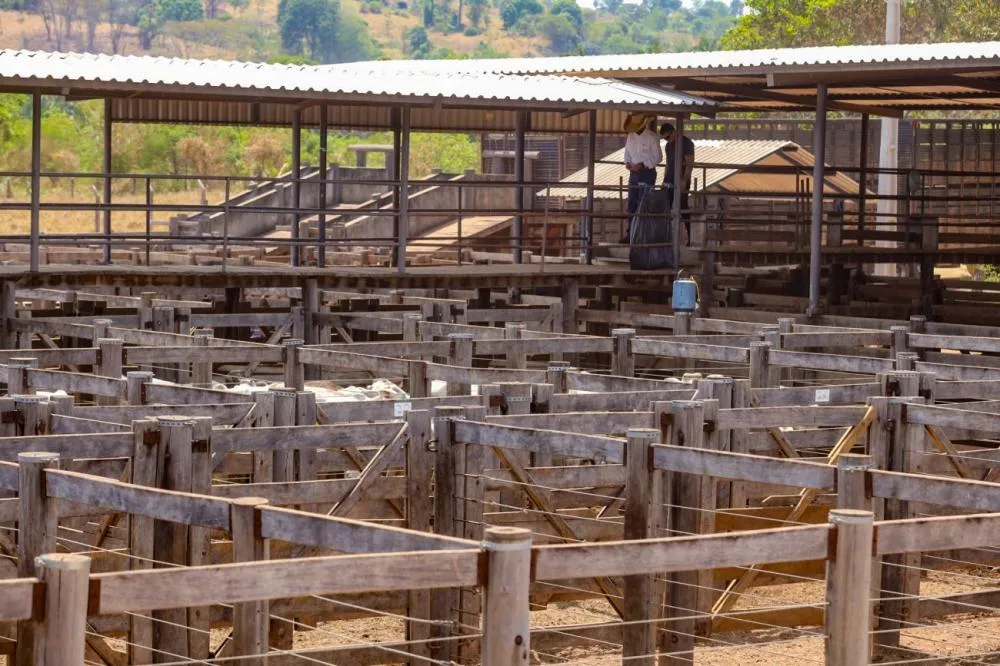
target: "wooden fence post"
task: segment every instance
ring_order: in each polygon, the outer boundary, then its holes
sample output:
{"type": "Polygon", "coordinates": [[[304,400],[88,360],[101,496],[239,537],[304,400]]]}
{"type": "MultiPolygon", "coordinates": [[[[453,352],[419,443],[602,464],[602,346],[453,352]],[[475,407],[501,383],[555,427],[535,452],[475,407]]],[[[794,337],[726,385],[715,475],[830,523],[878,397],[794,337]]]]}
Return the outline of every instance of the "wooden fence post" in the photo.
{"type": "Polygon", "coordinates": [[[890,358],[895,359],[900,352],[905,352],[909,351],[908,340],[909,327],[900,325],[898,326],[891,326],[890,330],[892,337],[890,349],[890,358]]]}
{"type": "Polygon", "coordinates": [[[895,357],[895,367],[897,371],[915,371],[915,364],[919,359],[919,355],[914,352],[898,352],[895,357]]]}
{"type": "MultiPolygon", "coordinates": [[[[711,608],[700,610],[698,592],[699,576],[697,571],[684,571],[671,574],[668,579],[664,616],[671,619],[665,624],[665,632],[660,634],[660,652],[665,654],[663,663],[671,665],[690,664],[693,659],[695,631],[697,623],[693,615],[700,612],[711,613],[711,608]]],[[[700,479],[695,474],[671,473],[667,475],[669,490],[666,503],[670,506],[668,526],[670,534],[681,536],[696,534],[700,525],[698,515],[700,507],[700,479]]],[[[702,403],[695,401],[670,402],[671,412],[670,444],[692,448],[703,448],[704,408],[702,403]]]]}
{"type": "Polygon", "coordinates": [[[846,453],[838,457],[837,464],[836,490],[837,498],[837,508],[867,511],[872,511],[872,496],[869,478],[872,465],[872,456],[846,453]]]}
{"type": "MultiPolygon", "coordinates": [[[[449,347],[448,364],[457,367],[472,368],[473,337],[472,333],[452,333],[448,335],[450,345],[449,347]]],[[[462,396],[471,394],[471,385],[464,382],[455,382],[449,381],[447,385],[447,396],[462,396]]]]}
{"type": "Polygon", "coordinates": [[[418,312],[405,312],[402,318],[402,335],[404,341],[416,342],[420,340],[419,329],[420,322],[423,320],[423,315],[418,312]]]}
{"type": "MultiPolygon", "coordinates": [[[[657,535],[660,498],[662,494],[660,483],[661,474],[654,471],[651,464],[652,446],[659,440],[659,431],[651,429],[629,429],[626,434],[626,476],[624,520],[624,536],[625,540],[650,538],[657,535]]],[[[623,608],[623,661],[644,666],[652,666],[655,662],[657,609],[658,605],[654,592],[655,575],[651,573],[624,577],[623,608]]]]}
{"type": "MultiPolygon", "coordinates": [[[[314,481],[318,479],[318,449],[311,447],[294,450],[295,481],[314,481]]],[[[315,393],[303,391],[296,394],[296,411],[295,424],[301,426],[311,426],[317,424],[318,411],[315,393]]],[[[311,511],[316,510],[316,505],[310,505],[299,508],[311,511]]]]}
{"type": "Polygon", "coordinates": [[[484,666],[528,666],[530,651],[530,617],[529,594],[531,579],[531,534],[529,530],[507,527],[493,527],[486,530],[484,544],[487,554],[487,579],[484,591],[483,632],[481,662],[484,666]]]}
{"type": "MultiPolygon", "coordinates": [[[[97,375],[118,379],[122,378],[123,354],[124,343],[122,339],[112,338],[101,338],[96,341],[99,361],[97,375]]],[[[116,405],[122,402],[120,398],[112,396],[97,396],[97,404],[102,405],[116,405]]]]}
{"type": "MultiPolygon", "coordinates": [[[[428,448],[431,436],[431,412],[426,410],[413,410],[406,414],[409,436],[406,452],[406,469],[407,497],[406,511],[407,527],[412,530],[431,531],[433,508],[431,493],[433,470],[432,455],[428,448]]],[[[418,642],[410,648],[415,657],[409,661],[412,666],[424,663],[430,654],[426,641],[431,637],[430,625],[426,622],[431,618],[431,592],[427,590],[415,590],[408,593],[408,617],[414,619],[406,624],[406,639],[418,642]]]]}
{"type": "MultiPolygon", "coordinates": [[[[273,426],[277,427],[296,426],[297,410],[297,393],[290,390],[277,390],[271,389],[274,399],[273,426]]],[[[273,451],[273,482],[294,482],[295,460],[295,451],[291,447],[273,451]]]]}
{"type": "MultiPolygon", "coordinates": [[[[252,394],[254,414],[254,427],[270,427],[274,426],[275,410],[275,393],[271,391],[260,391],[252,394]]],[[[267,450],[255,450],[251,454],[253,462],[252,471],[252,483],[258,483],[274,482],[274,452],[267,450]]]]}
{"type": "MultiPolygon", "coordinates": [[[[673,317],[673,325],[672,334],[675,336],[685,336],[690,335],[692,317],[691,313],[683,312],[674,312],[673,317]]],[[[679,357],[675,360],[677,364],[676,369],[679,371],[686,371],[692,367],[692,363],[690,359],[686,357],[679,357]]]]}
{"type": "Polygon", "coordinates": [[[570,366],[568,362],[560,361],[551,361],[548,365],[546,375],[546,382],[552,385],[554,394],[563,394],[568,393],[568,376],[567,374],[570,366]]]}
{"type": "MultiPolygon", "coordinates": [[[[213,420],[211,416],[189,417],[192,424],[191,483],[191,492],[203,495],[211,495],[212,476],[211,443],[213,428],[213,420]]],[[[210,655],[211,607],[203,606],[188,608],[189,643],[191,656],[194,659],[208,659],[210,655]]],[[[211,564],[211,529],[204,526],[194,525],[189,528],[189,543],[187,563],[190,566],[203,566],[211,564]]]]}
{"type": "Polygon", "coordinates": [[[771,386],[771,377],[769,359],[769,352],[772,344],[768,342],[751,342],[749,346],[749,377],[751,388],[766,388],[771,386]]]}
{"type": "MultiPolygon", "coordinates": [[[[917,552],[892,554],[884,556],[881,563],[881,599],[876,642],[880,645],[893,648],[899,645],[900,631],[917,620],[917,596],[919,592],[921,554],[917,552]]],[[[882,457],[889,471],[908,473],[916,471],[919,462],[915,459],[923,448],[924,428],[920,425],[907,423],[905,417],[905,403],[912,402],[922,404],[924,399],[916,397],[884,399],[885,404],[877,408],[875,426],[879,424],[879,411],[884,420],[883,427],[887,428],[886,451],[875,451],[872,456],[876,460],[882,457]]],[[[909,501],[887,499],[884,503],[884,520],[906,519],[913,517],[909,501]]],[[[914,376],[918,380],[917,373],[894,373],[914,376]]],[[[873,398],[873,405],[881,402],[873,398]]]]}
{"type": "Polygon", "coordinates": [[[836,508],[829,513],[829,522],[835,531],[830,538],[835,538],[835,546],[827,563],[827,605],[825,614],[826,636],[826,663],[831,665],[860,666],[869,663],[870,649],[870,600],[872,573],[873,516],[871,512],[836,508]]]}
{"type": "MultiPolygon", "coordinates": [[[[255,659],[243,659],[238,662],[243,666],[265,666],[269,643],[269,600],[257,600],[233,604],[233,657],[250,657],[256,655],[262,655],[255,659]]],[[[259,516],[260,507],[268,504],[268,499],[252,497],[233,498],[230,507],[230,526],[233,545],[233,563],[260,561],[266,561],[269,557],[269,541],[261,536],[259,516]]]]}
{"type": "Polygon", "coordinates": [[[32,393],[28,375],[29,369],[38,367],[38,359],[34,357],[11,357],[7,363],[8,369],[8,395],[27,395],[32,393]]]}
{"type": "MultiPolygon", "coordinates": [[[[516,343],[506,346],[505,361],[505,367],[509,369],[525,369],[527,366],[527,357],[522,347],[516,343]]],[[[526,330],[525,324],[519,323],[507,322],[505,326],[505,339],[510,340],[519,340],[523,338],[526,330]]]]}
{"type": "MultiPolygon", "coordinates": [[[[175,311],[173,307],[169,306],[153,306],[152,311],[152,322],[153,330],[166,333],[176,333],[175,320],[175,311]]],[[[156,376],[167,381],[177,381],[177,365],[173,363],[169,363],[153,368],[153,371],[156,376]]]]}
{"type": "Polygon", "coordinates": [[[153,373],[144,371],[132,371],[127,373],[126,378],[126,396],[128,404],[137,406],[145,404],[145,394],[144,385],[151,382],[153,378],[153,373]]]}
{"type": "Polygon", "coordinates": [[[296,338],[287,338],[282,341],[284,370],[284,386],[289,391],[302,391],[304,388],[305,377],[303,364],[299,361],[299,349],[303,344],[302,339],[296,338]]]}
{"type": "Polygon", "coordinates": [[[20,415],[21,420],[19,434],[26,436],[35,436],[49,434],[49,429],[51,405],[47,399],[32,395],[13,395],[15,409],[20,415]]]}
{"type": "MultiPolygon", "coordinates": [[[[162,457],[158,425],[155,420],[132,421],[133,439],[131,482],[138,486],[158,487],[162,474],[161,467],[162,457]]],[[[132,515],[129,521],[129,554],[128,565],[130,570],[153,569],[154,549],[154,522],[152,518],[140,515],[132,515]]],[[[150,664],[153,659],[153,626],[149,614],[134,613],[129,615],[128,663],[150,664]]]]}
{"type": "MultiPolygon", "coordinates": [[[[192,493],[192,458],[193,424],[190,418],[165,416],[157,419],[160,441],[158,464],[163,469],[161,489],[192,493]]],[[[157,661],[168,661],[160,658],[166,653],[171,655],[170,660],[190,657],[187,626],[187,608],[153,610],[153,647],[157,661]]],[[[190,530],[188,525],[158,520],[153,525],[154,566],[187,565],[189,556],[190,530]]]]}
{"type": "Polygon", "coordinates": [[[577,280],[570,279],[563,282],[562,296],[563,332],[573,334],[579,333],[578,310],[579,312],[579,284],[577,280]]]}
{"type": "MultiPolygon", "coordinates": [[[[460,533],[456,512],[456,499],[460,499],[456,483],[458,470],[464,469],[464,461],[458,460],[459,446],[455,446],[453,421],[463,417],[464,411],[461,407],[437,407],[434,411],[433,429],[436,442],[435,454],[434,491],[434,533],[455,536],[460,533]]],[[[442,661],[450,659],[452,644],[445,640],[451,636],[452,630],[442,622],[452,620],[458,597],[454,589],[444,588],[431,591],[431,605],[432,619],[440,623],[431,626],[432,638],[438,638],[443,640],[430,644],[431,658],[442,661]]]]}
{"type": "Polygon", "coordinates": [[[620,376],[635,377],[635,357],[631,348],[631,342],[634,338],[636,334],[636,330],[631,328],[618,328],[611,331],[614,343],[612,361],[612,374],[620,376]]]}
{"type": "Polygon", "coordinates": [[[408,370],[407,385],[408,393],[411,398],[422,398],[429,397],[431,393],[431,386],[427,376],[427,362],[420,360],[410,360],[407,366],[408,370]]]}
{"type": "Polygon", "coordinates": [[[0,283],[0,348],[7,350],[15,348],[16,340],[15,320],[17,316],[16,297],[16,290],[17,286],[15,280],[5,280],[0,283]]]}
{"type": "MultiPolygon", "coordinates": [[[[213,362],[209,359],[197,361],[191,364],[191,383],[196,386],[206,388],[211,388],[213,379],[213,362]]],[[[210,328],[202,328],[194,331],[194,341],[196,347],[202,348],[210,346],[210,340],[214,339],[214,330],[210,328]]]]}
{"type": "MultiPolygon", "coordinates": [[[[18,454],[19,501],[18,506],[19,510],[17,552],[17,575],[21,578],[36,576],[36,558],[44,554],[55,552],[58,523],[57,502],[46,497],[44,476],[46,468],[59,468],[59,454],[36,452],[25,452],[18,454]]],[[[24,620],[17,623],[16,666],[34,666],[40,629],[33,620],[24,620]]]]}
{"type": "Polygon", "coordinates": [[[45,585],[44,619],[39,623],[35,659],[32,666],[66,666],[84,663],[89,591],[90,558],[84,555],[68,554],[44,554],[37,558],[38,576],[45,585]]]}
{"type": "MultiPolygon", "coordinates": [[[[752,391],[750,381],[746,379],[733,380],[732,401],[732,408],[749,408],[751,404],[751,395],[752,391]]],[[[736,453],[749,453],[749,446],[750,430],[745,428],[736,428],[731,430],[730,439],[731,452],[736,453]]],[[[730,485],[730,492],[729,505],[733,508],[745,508],[747,504],[746,482],[734,481],[730,485]]]]}

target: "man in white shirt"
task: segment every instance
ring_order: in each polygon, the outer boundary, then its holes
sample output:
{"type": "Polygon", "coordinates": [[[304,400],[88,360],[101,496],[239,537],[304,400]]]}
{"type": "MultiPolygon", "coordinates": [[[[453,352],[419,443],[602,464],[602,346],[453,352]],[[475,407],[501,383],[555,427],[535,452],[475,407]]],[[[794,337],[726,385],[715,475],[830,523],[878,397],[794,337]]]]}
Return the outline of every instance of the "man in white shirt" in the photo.
{"type": "Polygon", "coordinates": [[[626,118],[624,128],[627,134],[624,156],[625,165],[629,172],[629,186],[627,204],[628,217],[624,242],[628,242],[631,221],[638,208],[643,189],[641,185],[645,184],[651,187],[655,185],[656,167],[662,160],[663,155],[660,145],[660,138],[654,129],[656,116],[632,113],[626,118]]]}

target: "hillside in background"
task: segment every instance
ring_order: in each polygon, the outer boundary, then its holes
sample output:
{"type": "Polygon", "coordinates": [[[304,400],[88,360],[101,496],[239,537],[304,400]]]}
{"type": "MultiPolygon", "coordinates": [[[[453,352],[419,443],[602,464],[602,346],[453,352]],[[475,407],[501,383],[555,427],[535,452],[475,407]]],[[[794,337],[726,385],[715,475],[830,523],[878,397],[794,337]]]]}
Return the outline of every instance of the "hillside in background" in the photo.
{"type": "Polygon", "coordinates": [[[743,1],[697,0],[687,8],[678,0],[648,0],[627,4],[619,0],[598,0],[595,9],[582,8],[573,0],[0,0],[0,47],[207,58],[218,57],[257,61],[295,61],[336,62],[368,59],[484,57],[677,51],[714,47],[742,11],[743,1]]]}

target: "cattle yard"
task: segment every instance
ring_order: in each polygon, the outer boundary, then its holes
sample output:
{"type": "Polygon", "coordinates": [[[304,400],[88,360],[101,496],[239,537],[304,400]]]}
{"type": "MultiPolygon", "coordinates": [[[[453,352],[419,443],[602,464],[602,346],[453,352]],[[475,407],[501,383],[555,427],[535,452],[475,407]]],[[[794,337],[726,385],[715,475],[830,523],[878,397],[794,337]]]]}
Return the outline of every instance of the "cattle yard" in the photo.
{"type": "Polygon", "coordinates": [[[1,648],[8,664],[67,664],[83,648],[87,664],[612,664],[993,663],[1000,650],[997,625],[1000,403],[1000,330],[931,322],[789,317],[762,325],[737,308],[716,318],[640,311],[626,289],[568,284],[556,297],[538,289],[333,289],[314,279],[284,287],[169,287],[136,293],[97,285],[60,289],[4,283],[0,415],[0,547],[3,551],[0,591],[1,648]]]}

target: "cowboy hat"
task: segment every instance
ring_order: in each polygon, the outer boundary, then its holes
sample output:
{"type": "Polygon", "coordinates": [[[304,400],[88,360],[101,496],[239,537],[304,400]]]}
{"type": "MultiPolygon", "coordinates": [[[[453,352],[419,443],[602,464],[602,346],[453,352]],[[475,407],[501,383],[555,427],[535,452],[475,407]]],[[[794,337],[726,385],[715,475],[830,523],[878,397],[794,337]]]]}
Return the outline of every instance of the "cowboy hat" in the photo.
{"type": "Polygon", "coordinates": [[[643,113],[637,113],[633,112],[628,114],[625,119],[623,125],[623,130],[629,133],[642,131],[653,116],[643,113]]]}

